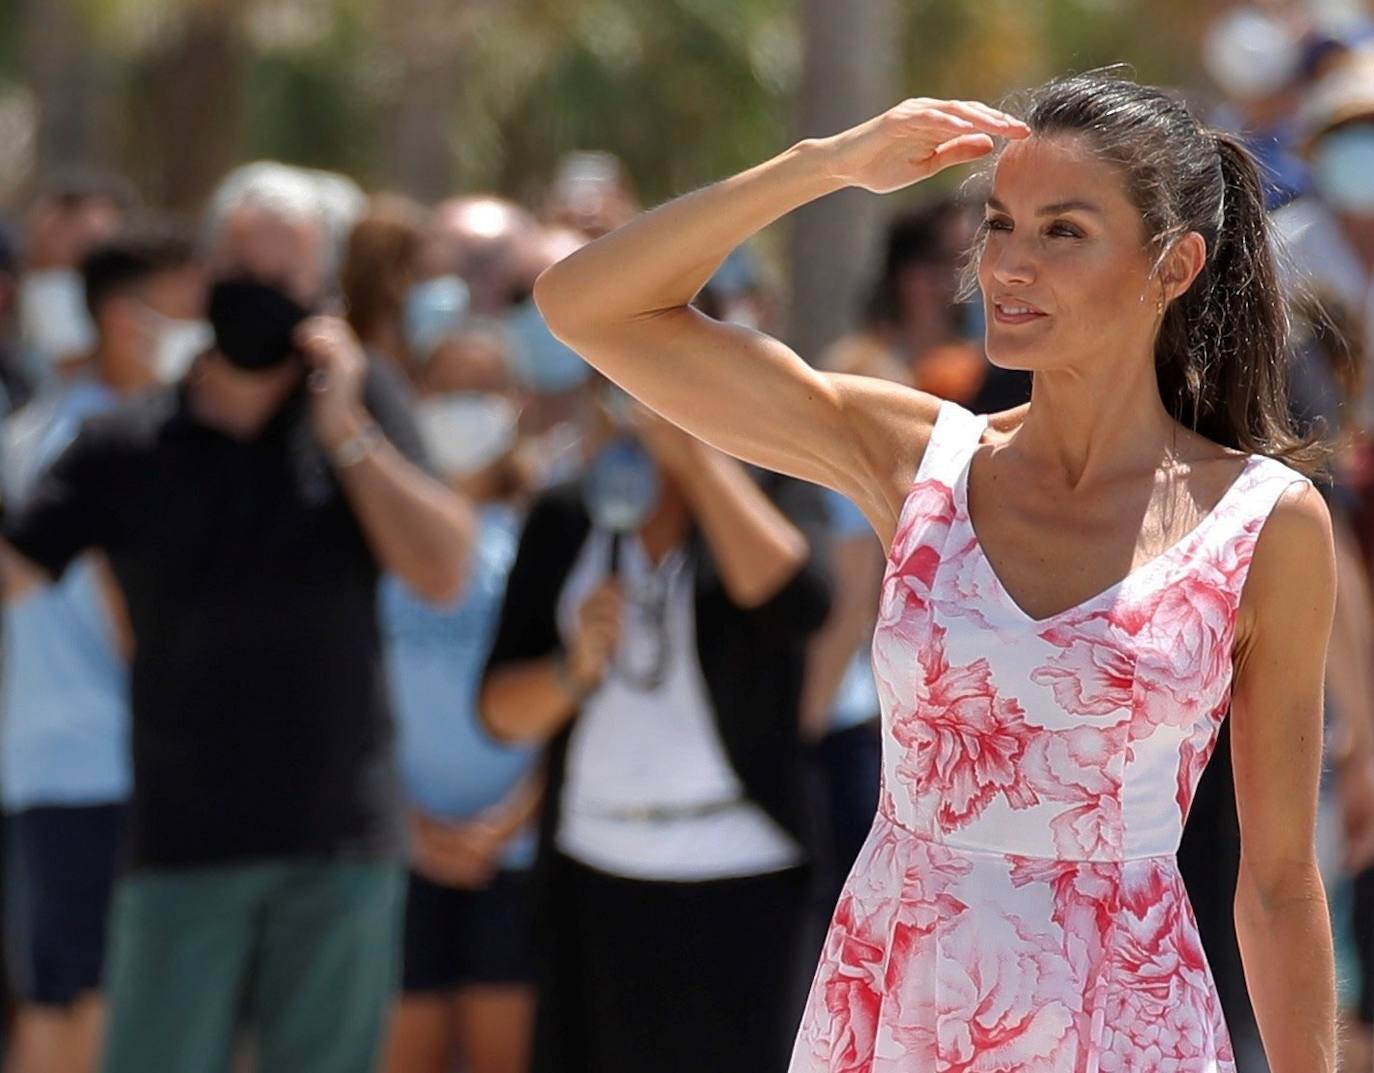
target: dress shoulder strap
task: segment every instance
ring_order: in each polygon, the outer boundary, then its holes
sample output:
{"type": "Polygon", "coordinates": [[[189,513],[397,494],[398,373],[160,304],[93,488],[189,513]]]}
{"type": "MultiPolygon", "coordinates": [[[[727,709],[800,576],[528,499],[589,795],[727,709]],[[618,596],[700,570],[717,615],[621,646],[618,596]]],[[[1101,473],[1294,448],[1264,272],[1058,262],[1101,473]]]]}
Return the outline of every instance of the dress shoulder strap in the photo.
{"type": "Polygon", "coordinates": [[[935,480],[952,487],[970,456],[977,448],[987,423],[987,416],[977,415],[955,402],[943,400],[915,478],[916,483],[928,480],[935,480]]]}
{"type": "Polygon", "coordinates": [[[1306,485],[1312,483],[1308,478],[1279,460],[1256,454],[1252,456],[1233,487],[1226,492],[1210,518],[1201,524],[1196,545],[1191,549],[1193,561],[1221,567],[1237,603],[1248,575],[1250,564],[1259,535],[1282,495],[1295,484],[1306,485]]]}
{"type": "Polygon", "coordinates": [[[1216,512],[1230,523],[1222,529],[1240,527],[1258,530],[1266,521],[1284,492],[1295,484],[1310,485],[1310,479],[1279,460],[1257,454],[1251,455],[1245,470],[1237,479],[1237,486],[1225,495],[1223,509],[1216,512]]]}

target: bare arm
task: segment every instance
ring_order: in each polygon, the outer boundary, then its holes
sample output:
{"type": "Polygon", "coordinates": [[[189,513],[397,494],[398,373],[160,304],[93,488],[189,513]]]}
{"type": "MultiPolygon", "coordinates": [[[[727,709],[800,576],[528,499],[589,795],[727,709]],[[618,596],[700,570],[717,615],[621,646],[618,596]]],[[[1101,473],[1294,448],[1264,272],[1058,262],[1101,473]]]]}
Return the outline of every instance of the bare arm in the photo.
{"type": "Polygon", "coordinates": [[[577,630],[566,653],[508,663],[490,670],[482,683],[478,708],[487,731],[500,740],[519,742],[543,741],[553,737],[577,712],[584,698],[601,683],[618,642],[622,601],[618,583],[613,578],[596,587],[579,609],[577,630]]]}
{"type": "Polygon", "coordinates": [[[813,639],[808,654],[802,704],[802,731],[809,740],[816,740],[824,735],[836,694],[856,651],[873,629],[883,566],[882,548],[867,534],[857,534],[836,543],[831,551],[836,603],[826,623],[813,639]]]}
{"type": "Polygon", "coordinates": [[[885,193],[991,151],[992,135],[1021,136],[1026,129],[1017,121],[978,104],[913,100],[833,138],[806,141],[741,174],[661,206],[583,248],[545,272],[536,284],[535,297],[552,330],[598,369],[658,413],[722,451],[761,466],[835,488],[857,503],[885,541],[891,538],[901,503],[937,407],[935,399],[901,386],[816,371],[780,341],[757,332],[712,321],[688,305],[733,248],[796,207],[850,184],[885,193]]]}
{"type": "MultiPolygon", "coordinates": [[[[473,537],[474,525],[471,509],[456,494],[415,465],[390,443],[383,440],[356,464],[336,468],[337,476],[378,562],[386,570],[402,578],[418,594],[441,603],[455,597],[463,584],[473,537]]],[[[339,443],[357,435],[372,422],[361,408],[342,422],[339,443]]]]}
{"type": "Polygon", "coordinates": [[[758,607],[778,592],[806,564],[810,551],[805,534],[778,508],[738,461],[707,445],[668,422],[641,408],[636,421],[641,437],[662,466],[669,471],[687,499],[692,515],[709,545],[728,597],[740,608],[758,607]]]}
{"type": "Polygon", "coordinates": [[[12,604],[16,603],[28,594],[49,583],[50,579],[47,573],[16,550],[8,541],[0,540],[0,578],[3,582],[4,598],[5,602],[12,604]]]}
{"type": "Polygon", "coordinates": [[[1336,1010],[1332,942],[1327,903],[1316,860],[1315,833],[1321,757],[1323,673],[1335,597],[1335,573],[1330,520],[1321,497],[1310,487],[1285,493],[1259,538],[1241,607],[1232,714],[1233,757],[1242,846],[1235,910],[1239,945],[1265,1051],[1273,1073],[1334,1073],[1336,1066],[1336,1010]]]}
{"type": "Polygon", "coordinates": [[[403,579],[416,593],[438,602],[452,599],[462,587],[475,530],[474,515],[465,501],[406,457],[382,435],[362,402],[368,361],[350,328],[336,317],[316,317],[304,323],[296,334],[300,350],[315,371],[310,376],[312,412],[316,433],[335,462],[338,479],[379,565],[403,579]],[[339,456],[345,444],[364,445],[352,459],[339,456]]]}
{"type": "Polygon", "coordinates": [[[483,683],[479,701],[483,722],[490,734],[499,741],[515,743],[545,741],[553,737],[578,711],[578,703],[575,692],[569,690],[559,671],[558,657],[552,657],[507,664],[492,671],[483,683]]]}

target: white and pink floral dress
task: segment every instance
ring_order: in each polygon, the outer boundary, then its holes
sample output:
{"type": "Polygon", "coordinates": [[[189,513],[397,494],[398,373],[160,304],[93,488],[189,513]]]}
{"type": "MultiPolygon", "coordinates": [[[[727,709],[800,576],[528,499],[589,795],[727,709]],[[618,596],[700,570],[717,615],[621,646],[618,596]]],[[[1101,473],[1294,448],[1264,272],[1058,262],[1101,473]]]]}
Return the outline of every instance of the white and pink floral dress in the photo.
{"type": "Polygon", "coordinates": [[[880,813],[840,898],[794,1050],[791,1073],[1234,1073],[1230,1041],[1175,857],[1192,796],[1229,705],[1235,613],[1258,535],[1277,498],[1301,475],[1277,461],[1254,455],[1216,506],[1185,539],[1097,596],[1043,620],[1032,619],[1009,597],[980,548],[966,510],[966,478],[987,420],[946,402],[899,521],[885,576],[873,653],[885,731],[880,813]]]}

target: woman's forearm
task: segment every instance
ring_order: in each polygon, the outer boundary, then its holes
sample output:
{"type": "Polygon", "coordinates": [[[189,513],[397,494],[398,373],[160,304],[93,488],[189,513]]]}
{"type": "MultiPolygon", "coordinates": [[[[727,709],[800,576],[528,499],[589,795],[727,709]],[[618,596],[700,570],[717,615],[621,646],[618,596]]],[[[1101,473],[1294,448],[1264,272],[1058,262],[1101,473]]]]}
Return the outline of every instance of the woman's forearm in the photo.
{"type": "Polygon", "coordinates": [[[1265,894],[1242,868],[1236,895],[1237,934],[1251,1000],[1271,1073],[1334,1073],[1337,1067],[1337,1020],[1330,920],[1324,890],[1314,862],[1308,876],[1284,895],[1265,894]]]}
{"type": "Polygon", "coordinates": [[[524,829],[535,819],[542,803],[545,780],[543,771],[535,769],[519,780],[503,800],[491,812],[506,839],[511,838],[524,829]]]}
{"type": "MultiPolygon", "coordinates": [[[[437,603],[452,600],[461,591],[468,568],[476,523],[471,506],[438,480],[423,471],[385,440],[354,464],[336,469],[337,476],[361,529],[380,566],[398,576],[416,593],[437,603]]],[[[371,419],[361,412],[352,418],[356,434],[366,428],[371,419]]]]}
{"type": "Polygon", "coordinates": [[[861,534],[835,542],[831,554],[835,601],[827,621],[814,636],[808,650],[802,702],[802,732],[810,740],[818,740],[825,733],[836,696],[857,650],[873,632],[883,566],[881,547],[870,535],[861,534]]]}
{"type": "Polygon", "coordinates": [[[575,337],[582,331],[686,306],[734,248],[790,211],[845,185],[828,173],[825,143],[810,139],[749,170],[662,205],[585,246],[542,274],[535,289],[537,301],[550,326],[561,335],[575,337]]]}
{"type": "Polygon", "coordinates": [[[806,563],[809,552],[807,539],[798,527],[772,502],[739,462],[702,444],[696,451],[700,463],[678,477],[719,569],[723,585],[732,602],[744,609],[762,604],[784,587],[806,563]]]}
{"type": "Polygon", "coordinates": [[[577,703],[555,656],[500,666],[489,673],[481,688],[479,706],[482,723],[493,737],[506,742],[542,741],[552,737],[577,711],[577,703]]]}

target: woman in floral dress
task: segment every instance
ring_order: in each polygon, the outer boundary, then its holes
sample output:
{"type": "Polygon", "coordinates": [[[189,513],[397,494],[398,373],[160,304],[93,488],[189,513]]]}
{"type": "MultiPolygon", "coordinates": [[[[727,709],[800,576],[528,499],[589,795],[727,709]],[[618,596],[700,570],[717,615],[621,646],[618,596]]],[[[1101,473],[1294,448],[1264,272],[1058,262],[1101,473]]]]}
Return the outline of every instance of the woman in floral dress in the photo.
{"type": "Polygon", "coordinates": [[[806,140],[759,166],[658,208],[576,253],[541,277],[535,296],[555,331],[613,380],[683,428],[747,461],[824,484],[852,498],[890,549],[873,651],[885,726],[883,793],[872,832],[840,899],[792,1058],[793,1073],[1233,1073],[1235,1060],[1174,856],[1195,785],[1229,711],[1243,848],[1235,915],[1249,982],[1271,1073],[1332,1073],[1335,1049],[1334,981],[1327,909],[1313,848],[1325,650],[1335,589],[1329,517],[1308,478],[1319,451],[1290,430],[1284,393],[1285,325],[1254,162],[1232,137],[1206,129],[1173,96],[1120,79],[1086,74],[1035,90],[1024,122],[977,102],[913,99],[835,136],[806,140]],[[995,165],[974,265],[985,303],[989,360],[1034,375],[1030,404],[986,417],[893,383],[815,371],[777,339],[702,317],[688,302],[733,247],[794,208],[848,185],[886,193],[983,156],[995,165]]]}

